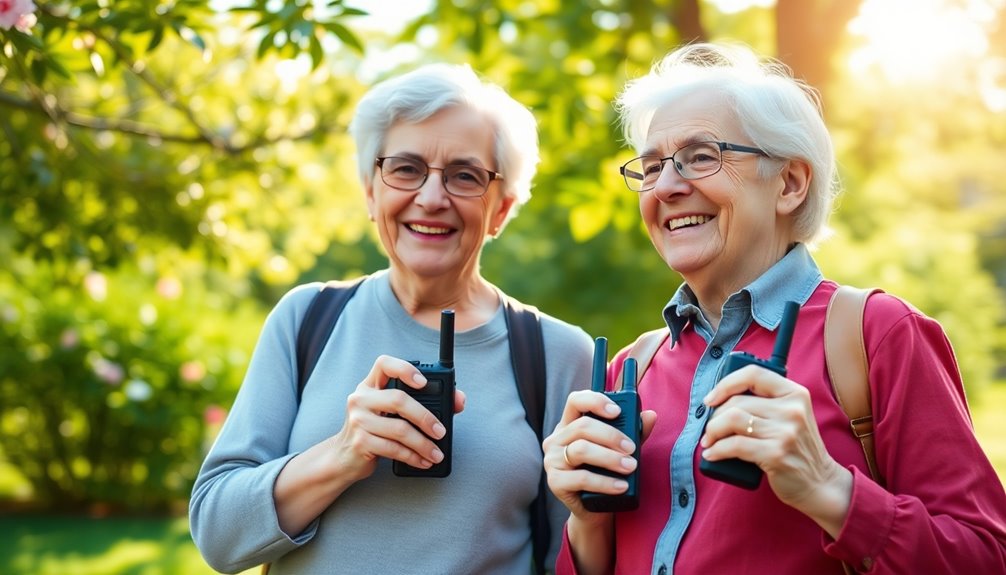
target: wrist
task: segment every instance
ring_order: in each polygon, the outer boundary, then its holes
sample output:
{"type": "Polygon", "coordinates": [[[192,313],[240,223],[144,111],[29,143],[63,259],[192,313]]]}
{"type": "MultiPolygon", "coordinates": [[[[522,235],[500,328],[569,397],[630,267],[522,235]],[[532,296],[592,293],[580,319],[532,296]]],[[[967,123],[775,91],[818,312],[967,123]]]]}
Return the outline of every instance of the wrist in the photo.
{"type": "Polygon", "coordinates": [[[802,511],[810,517],[833,538],[837,539],[844,525],[850,509],[853,489],[853,475],[849,470],[837,464],[831,478],[816,489],[813,497],[806,500],[807,505],[802,511]]]}
{"type": "Polygon", "coordinates": [[[566,536],[569,542],[569,550],[577,572],[583,575],[610,573],[613,567],[614,553],[614,516],[610,513],[589,513],[585,516],[571,515],[566,525],[566,536]]]}

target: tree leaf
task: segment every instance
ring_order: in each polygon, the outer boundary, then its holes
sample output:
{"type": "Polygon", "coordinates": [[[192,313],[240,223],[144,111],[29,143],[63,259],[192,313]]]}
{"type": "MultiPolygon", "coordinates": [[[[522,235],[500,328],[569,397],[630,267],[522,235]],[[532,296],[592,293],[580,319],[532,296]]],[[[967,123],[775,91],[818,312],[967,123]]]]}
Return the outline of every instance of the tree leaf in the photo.
{"type": "Polygon", "coordinates": [[[364,47],[361,41],[348,29],[341,24],[333,21],[325,24],[324,27],[333,33],[345,44],[358,53],[363,54],[364,52],[364,47]]]}

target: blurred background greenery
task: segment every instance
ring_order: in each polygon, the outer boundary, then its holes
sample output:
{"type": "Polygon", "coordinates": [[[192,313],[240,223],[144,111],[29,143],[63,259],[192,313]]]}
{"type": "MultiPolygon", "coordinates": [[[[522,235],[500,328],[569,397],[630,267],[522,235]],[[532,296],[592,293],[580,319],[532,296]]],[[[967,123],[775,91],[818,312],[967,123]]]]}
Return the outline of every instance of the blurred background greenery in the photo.
{"type": "Polygon", "coordinates": [[[661,322],[659,311],[680,281],[657,256],[640,225],[635,194],[624,189],[616,167],[632,156],[619,134],[610,102],[627,79],[644,74],[652,62],[682,41],[738,40],[779,58],[821,91],[846,190],[831,221],[836,233],[816,254],[827,275],[841,282],[879,287],[906,298],[943,323],[957,350],[979,436],[1003,478],[1006,474],[1005,386],[1006,186],[1006,4],[1001,0],[582,0],[431,0],[408,2],[293,0],[88,0],[37,2],[37,9],[17,26],[0,32],[0,416],[0,573],[209,573],[189,540],[184,507],[201,459],[234,396],[265,314],[286,290],[304,281],[350,277],[382,268],[385,260],[366,215],[346,126],[359,96],[376,80],[429,61],[468,63],[533,110],[540,123],[542,161],[531,201],[499,240],[485,247],[484,274],[506,291],[619,346],[661,322]]]}

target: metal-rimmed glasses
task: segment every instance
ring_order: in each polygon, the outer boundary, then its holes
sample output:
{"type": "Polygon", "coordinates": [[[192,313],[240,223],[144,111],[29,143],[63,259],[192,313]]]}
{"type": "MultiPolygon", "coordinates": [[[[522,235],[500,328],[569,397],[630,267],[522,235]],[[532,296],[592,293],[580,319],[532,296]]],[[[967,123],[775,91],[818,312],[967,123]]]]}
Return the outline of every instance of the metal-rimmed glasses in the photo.
{"type": "Polygon", "coordinates": [[[377,157],[375,163],[380,169],[382,181],[387,185],[398,190],[407,191],[417,190],[425,184],[431,170],[441,170],[443,185],[449,194],[462,197],[479,197],[485,194],[492,180],[502,180],[503,176],[496,172],[477,166],[465,164],[449,164],[443,167],[431,166],[421,160],[407,157],[391,156],[389,157],[377,157]]]}
{"type": "Polygon", "coordinates": [[[654,155],[646,155],[635,158],[621,166],[620,171],[629,189],[638,192],[649,191],[655,187],[666,162],[670,161],[680,176],[685,179],[694,180],[712,176],[722,169],[722,151],[729,151],[762,155],[768,157],[767,153],[758,148],[723,142],[708,141],[693,143],[680,148],[667,158],[654,155]]]}

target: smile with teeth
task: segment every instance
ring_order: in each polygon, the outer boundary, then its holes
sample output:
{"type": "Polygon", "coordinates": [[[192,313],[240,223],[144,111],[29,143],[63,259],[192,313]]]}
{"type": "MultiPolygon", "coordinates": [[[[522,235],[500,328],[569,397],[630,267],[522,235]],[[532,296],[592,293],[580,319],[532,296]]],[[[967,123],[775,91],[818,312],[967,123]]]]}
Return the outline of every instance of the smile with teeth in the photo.
{"type": "Polygon", "coordinates": [[[677,218],[672,218],[667,225],[671,231],[689,226],[703,224],[713,219],[711,216],[705,215],[693,215],[677,218]]]}
{"type": "Polygon", "coordinates": [[[444,235],[449,233],[452,231],[450,228],[434,227],[412,223],[405,226],[412,231],[419,233],[431,235],[444,235]]]}

